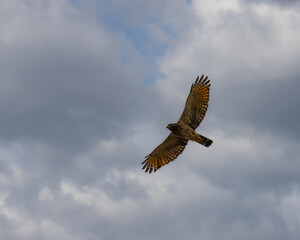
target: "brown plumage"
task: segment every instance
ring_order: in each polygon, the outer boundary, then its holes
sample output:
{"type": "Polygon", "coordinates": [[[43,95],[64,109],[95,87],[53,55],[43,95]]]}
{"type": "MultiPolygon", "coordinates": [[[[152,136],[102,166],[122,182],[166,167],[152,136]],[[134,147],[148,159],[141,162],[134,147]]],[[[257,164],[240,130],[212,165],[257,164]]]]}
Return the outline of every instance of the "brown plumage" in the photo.
{"type": "Polygon", "coordinates": [[[177,123],[169,124],[167,127],[171,132],[169,136],[165,140],[165,141],[152,151],[152,153],[146,156],[146,160],[141,163],[145,165],[141,168],[146,170],[144,171],[151,173],[154,169],[154,172],[162,166],[172,161],[178,157],[178,155],[182,153],[189,140],[197,142],[207,147],[209,147],[213,142],[213,141],[201,135],[196,133],[195,130],[199,125],[203,119],[207,110],[209,98],[210,80],[202,75],[200,79],[198,76],[194,84],[192,84],[190,92],[186,102],[184,110],[178,122],[177,123]]]}

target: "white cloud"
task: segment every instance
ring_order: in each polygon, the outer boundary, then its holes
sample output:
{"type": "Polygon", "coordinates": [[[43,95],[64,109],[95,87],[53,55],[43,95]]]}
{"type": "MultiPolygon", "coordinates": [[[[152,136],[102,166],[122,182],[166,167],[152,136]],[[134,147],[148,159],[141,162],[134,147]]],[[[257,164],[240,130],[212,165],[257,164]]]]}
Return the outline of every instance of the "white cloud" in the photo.
{"type": "Polygon", "coordinates": [[[297,62],[299,62],[300,50],[298,42],[300,41],[300,30],[295,26],[299,26],[300,18],[297,9],[288,8],[283,10],[277,6],[269,5],[255,5],[241,4],[236,1],[230,1],[230,4],[225,4],[221,1],[193,1],[195,8],[191,8],[194,14],[194,18],[190,23],[188,27],[189,31],[184,34],[179,36],[172,49],[166,52],[166,55],[161,58],[160,63],[162,73],[166,76],[167,83],[162,82],[158,84],[167,92],[167,86],[178,86],[170,89],[177,94],[178,89],[185,89],[188,83],[182,79],[191,79],[195,78],[196,74],[207,74],[215,81],[223,81],[223,85],[232,78],[238,78],[242,81],[248,80],[253,82],[253,78],[260,79],[268,79],[276,77],[285,78],[289,76],[293,76],[298,70],[297,62]]]}
{"type": "Polygon", "coordinates": [[[238,0],[232,0],[226,1],[226,4],[224,1],[214,0],[210,1],[206,0],[202,1],[196,0],[197,1],[193,1],[193,6],[199,17],[202,18],[202,17],[209,18],[209,21],[205,21],[207,25],[208,24],[213,23],[210,21],[222,21],[222,14],[226,12],[233,12],[237,13],[241,12],[241,8],[240,3],[238,0]]]}
{"type": "Polygon", "coordinates": [[[8,207],[6,202],[6,204],[0,204],[0,211],[1,215],[2,215],[8,219],[13,226],[14,227],[14,231],[17,237],[24,239],[30,239],[35,235],[38,230],[37,224],[31,218],[28,214],[17,209],[12,207],[8,207]]]}
{"type": "Polygon", "coordinates": [[[1,190],[0,195],[0,204],[2,207],[5,203],[6,199],[8,195],[8,193],[6,192],[2,192],[1,190]]]}
{"type": "Polygon", "coordinates": [[[63,227],[58,225],[58,224],[48,219],[43,219],[41,222],[41,230],[43,233],[43,239],[52,240],[52,239],[67,240],[77,240],[84,239],[84,238],[73,236],[67,233],[63,227]]]}
{"type": "Polygon", "coordinates": [[[24,183],[25,179],[26,178],[24,173],[22,169],[17,165],[16,164],[12,164],[9,166],[17,182],[21,184],[24,183]]]}
{"type": "Polygon", "coordinates": [[[51,200],[53,199],[53,195],[51,191],[48,187],[43,187],[40,191],[38,195],[38,198],[40,201],[51,200]]]}
{"type": "Polygon", "coordinates": [[[280,211],[284,218],[287,227],[295,236],[299,236],[300,232],[300,195],[299,186],[295,185],[290,193],[290,194],[283,196],[281,200],[280,207],[280,211]]]}
{"type": "Polygon", "coordinates": [[[2,174],[0,174],[0,185],[7,185],[9,182],[8,177],[6,175],[2,174]]]}
{"type": "Polygon", "coordinates": [[[76,186],[64,180],[60,185],[61,192],[65,195],[69,196],[77,203],[81,205],[85,205],[91,208],[96,210],[100,216],[108,220],[113,221],[116,223],[125,223],[131,218],[130,215],[134,216],[134,215],[139,208],[139,204],[127,198],[126,197],[120,200],[116,200],[107,195],[102,189],[85,186],[79,188],[76,186]]]}

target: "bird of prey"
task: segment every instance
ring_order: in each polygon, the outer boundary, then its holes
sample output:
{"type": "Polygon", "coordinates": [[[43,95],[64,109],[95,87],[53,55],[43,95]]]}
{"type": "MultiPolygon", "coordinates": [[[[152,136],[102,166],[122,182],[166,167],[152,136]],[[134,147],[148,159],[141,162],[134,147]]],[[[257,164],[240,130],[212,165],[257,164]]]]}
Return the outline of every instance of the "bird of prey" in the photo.
{"type": "Polygon", "coordinates": [[[201,78],[197,77],[195,82],[192,86],[188,97],[186,101],[184,110],[178,122],[169,124],[168,123],[167,127],[171,132],[167,138],[157,147],[150,154],[145,157],[147,159],[141,163],[145,165],[141,168],[146,170],[144,171],[151,173],[154,169],[154,172],[164,165],[176,159],[178,155],[182,153],[186,146],[189,140],[194,141],[208,147],[213,143],[213,141],[195,132],[195,130],[199,125],[203,119],[207,110],[208,106],[210,85],[208,78],[202,75],[201,78]]]}

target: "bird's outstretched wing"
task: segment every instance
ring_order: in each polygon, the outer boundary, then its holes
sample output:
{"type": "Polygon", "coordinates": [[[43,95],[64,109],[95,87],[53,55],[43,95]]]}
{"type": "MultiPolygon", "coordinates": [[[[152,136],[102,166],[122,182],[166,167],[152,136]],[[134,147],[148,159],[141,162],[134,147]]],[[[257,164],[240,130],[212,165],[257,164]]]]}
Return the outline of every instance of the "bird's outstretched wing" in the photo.
{"type": "Polygon", "coordinates": [[[196,129],[199,125],[203,119],[207,110],[208,106],[209,97],[210,83],[209,85],[210,80],[202,75],[201,78],[197,77],[195,82],[196,83],[192,84],[190,92],[188,97],[186,101],[185,107],[180,119],[182,121],[191,127],[191,128],[196,129]]]}
{"type": "Polygon", "coordinates": [[[184,149],[187,144],[188,140],[182,139],[176,136],[175,134],[171,133],[165,140],[165,141],[158,146],[158,147],[154,149],[152,153],[145,157],[147,159],[141,164],[145,164],[144,165],[142,169],[146,168],[145,172],[149,172],[150,174],[154,169],[154,172],[162,166],[169,163],[170,162],[177,158],[178,155],[182,153],[184,149]]]}

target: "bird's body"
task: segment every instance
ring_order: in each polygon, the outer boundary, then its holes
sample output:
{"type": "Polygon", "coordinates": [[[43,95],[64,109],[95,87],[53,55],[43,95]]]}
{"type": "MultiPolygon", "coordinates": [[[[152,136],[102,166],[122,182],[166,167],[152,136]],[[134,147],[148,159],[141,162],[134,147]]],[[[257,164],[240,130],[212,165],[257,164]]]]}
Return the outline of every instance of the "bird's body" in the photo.
{"type": "Polygon", "coordinates": [[[209,139],[199,134],[193,129],[182,121],[180,119],[177,123],[169,124],[167,127],[170,131],[178,137],[182,139],[189,140],[200,143],[201,144],[207,147],[208,147],[212,144],[212,140],[209,139]]]}
{"type": "Polygon", "coordinates": [[[165,141],[152,151],[152,153],[145,157],[147,159],[141,164],[145,164],[144,165],[143,169],[146,168],[145,172],[149,172],[150,174],[153,170],[155,171],[164,165],[175,159],[178,155],[182,153],[189,140],[194,141],[208,147],[213,143],[213,141],[195,132],[195,130],[203,119],[205,115],[208,105],[209,97],[210,81],[202,75],[201,78],[197,77],[196,81],[192,86],[188,97],[186,101],[185,108],[178,122],[169,124],[167,127],[171,132],[169,136],[165,140],[165,141]]]}

